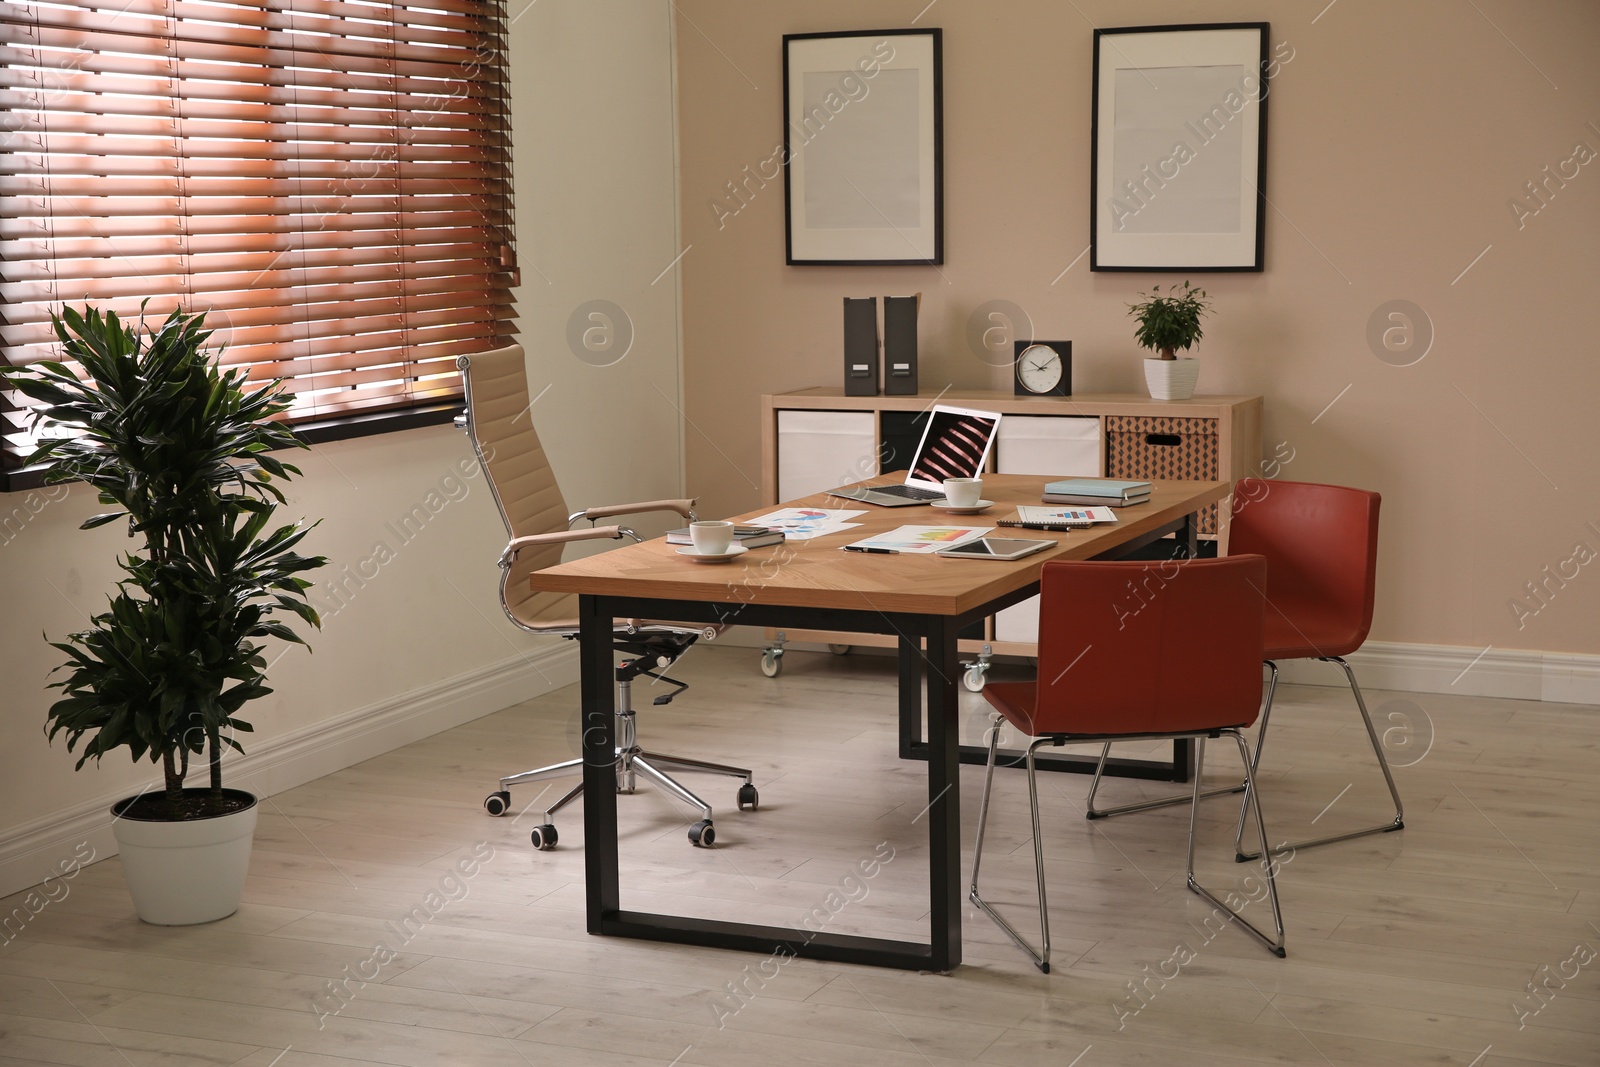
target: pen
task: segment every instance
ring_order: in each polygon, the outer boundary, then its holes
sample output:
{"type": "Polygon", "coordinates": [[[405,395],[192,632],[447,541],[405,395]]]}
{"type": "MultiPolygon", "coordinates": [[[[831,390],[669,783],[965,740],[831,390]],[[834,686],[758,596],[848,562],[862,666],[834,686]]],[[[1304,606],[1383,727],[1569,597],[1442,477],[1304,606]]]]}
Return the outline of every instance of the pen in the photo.
{"type": "Polygon", "coordinates": [[[899,554],[899,550],[872,547],[848,545],[843,547],[848,551],[877,554],[899,554]]]}

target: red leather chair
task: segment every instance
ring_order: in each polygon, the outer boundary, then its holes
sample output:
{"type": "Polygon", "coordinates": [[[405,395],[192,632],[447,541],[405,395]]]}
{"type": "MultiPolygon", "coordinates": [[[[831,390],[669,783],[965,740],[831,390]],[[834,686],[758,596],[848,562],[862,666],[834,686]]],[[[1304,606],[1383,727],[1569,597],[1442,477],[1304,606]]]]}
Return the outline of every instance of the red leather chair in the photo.
{"type": "MultiPolygon", "coordinates": [[[[1355,675],[1344,658],[1360,648],[1370,631],[1374,604],[1380,494],[1341,486],[1246,478],[1235,485],[1229,552],[1259,554],[1269,560],[1264,655],[1271,673],[1254,757],[1258,768],[1265,740],[1278,676],[1277,661],[1312,657],[1339,666],[1349,685],[1395,807],[1393,820],[1368,828],[1275,847],[1274,851],[1304,848],[1403,828],[1403,804],[1355,675]]],[[[1240,849],[1240,860],[1256,858],[1240,849]]]]}
{"type": "MultiPolygon", "coordinates": [[[[1395,807],[1393,820],[1364,829],[1273,847],[1275,853],[1403,829],[1403,806],[1377,733],[1352,670],[1344,658],[1361,647],[1370,629],[1374,603],[1380,495],[1374,492],[1332,485],[1247,478],[1236,482],[1231,516],[1230,553],[1263,554],[1270,564],[1263,654],[1270,673],[1254,761],[1259,768],[1278,677],[1278,660],[1313,657],[1337,665],[1346,676],[1395,807]]],[[[1104,809],[1093,807],[1100,776],[1098,769],[1088,797],[1088,818],[1100,818],[1190,800],[1183,795],[1104,809]]],[[[1258,857],[1243,850],[1242,837],[1247,809],[1240,810],[1238,858],[1241,862],[1258,857]]],[[[1244,784],[1200,794],[1203,798],[1243,790],[1244,784]]]]}
{"type": "Polygon", "coordinates": [[[1048,974],[1050,941],[1034,750],[1042,745],[1161,738],[1196,738],[1195,793],[1198,797],[1206,739],[1228,736],[1236,742],[1245,771],[1247,807],[1254,813],[1276,936],[1268,936],[1195,881],[1194,869],[1195,810],[1191,810],[1187,867],[1187,887],[1220,909],[1280,957],[1284,956],[1284,931],[1267,839],[1248,743],[1242,733],[1259,713],[1267,567],[1262,557],[1241,555],[1219,560],[1189,561],[1163,571],[1163,584],[1145,606],[1114,631],[1106,626],[1132,581],[1137,588],[1158,565],[1144,562],[1051,562],[1042,567],[1037,679],[1026,683],[990,682],[982,692],[996,711],[990,739],[969,899],[989,916],[1048,974]],[[1002,720],[1034,738],[1026,752],[1042,943],[1036,950],[980,896],[978,882],[1002,720]]]}

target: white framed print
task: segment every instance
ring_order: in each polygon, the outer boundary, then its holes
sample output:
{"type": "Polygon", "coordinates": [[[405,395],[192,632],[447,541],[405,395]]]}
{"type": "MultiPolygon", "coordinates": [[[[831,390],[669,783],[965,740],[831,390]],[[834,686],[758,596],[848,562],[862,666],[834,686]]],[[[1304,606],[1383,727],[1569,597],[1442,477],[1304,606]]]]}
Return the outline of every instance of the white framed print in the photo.
{"type": "Polygon", "coordinates": [[[1268,22],[1095,29],[1094,33],[1090,261],[1092,271],[1263,271],[1269,53],[1268,22]]]}
{"type": "Polygon", "coordinates": [[[783,152],[786,200],[786,262],[791,265],[937,265],[943,263],[942,82],[942,30],[930,29],[794,34],[783,36],[785,132],[783,152]]]}

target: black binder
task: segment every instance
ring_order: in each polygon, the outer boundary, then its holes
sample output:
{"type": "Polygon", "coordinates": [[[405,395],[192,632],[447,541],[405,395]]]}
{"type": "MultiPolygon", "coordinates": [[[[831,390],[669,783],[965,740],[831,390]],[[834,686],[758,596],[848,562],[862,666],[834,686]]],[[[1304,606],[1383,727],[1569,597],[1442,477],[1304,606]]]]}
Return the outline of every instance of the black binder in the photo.
{"type": "Polygon", "coordinates": [[[910,296],[885,296],[884,311],[884,384],[883,391],[885,395],[915,395],[918,391],[918,316],[920,297],[920,293],[910,296]]]}
{"type": "Polygon", "coordinates": [[[876,396],[879,392],[879,342],[876,298],[844,298],[844,338],[845,394],[849,396],[876,396]]]}

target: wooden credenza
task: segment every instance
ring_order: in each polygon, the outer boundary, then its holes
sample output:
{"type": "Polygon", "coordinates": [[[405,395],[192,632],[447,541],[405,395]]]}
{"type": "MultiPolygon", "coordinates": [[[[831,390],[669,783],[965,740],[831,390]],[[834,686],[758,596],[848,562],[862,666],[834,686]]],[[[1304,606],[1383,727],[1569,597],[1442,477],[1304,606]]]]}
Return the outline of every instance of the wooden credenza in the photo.
{"type": "MultiPolygon", "coordinates": [[[[1232,480],[1258,473],[1262,459],[1261,396],[1198,396],[1186,401],[1155,401],[1139,394],[1083,394],[1065,398],[1019,397],[1006,392],[980,390],[909,396],[845,396],[840,388],[821,387],[762,397],[762,502],[768,506],[908,466],[922,431],[926,411],[935,403],[993,411],[1004,415],[989,466],[995,473],[1074,477],[1186,480],[1232,480]]],[[[982,635],[962,640],[963,650],[1030,656],[1036,654],[1037,600],[1006,609],[987,621],[982,635]]],[[[1227,516],[1213,513],[1202,522],[1202,536],[1218,541],[1219,552],[1226,552],[1227,516]]],[[[787,640],[830,642],[840,640],[840,635],[789,630],[787,640]]],[[[861,634],[848,639],[863,644],[861,634]]]]}

